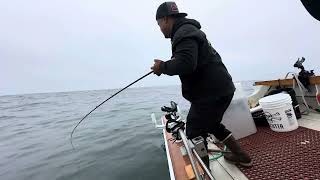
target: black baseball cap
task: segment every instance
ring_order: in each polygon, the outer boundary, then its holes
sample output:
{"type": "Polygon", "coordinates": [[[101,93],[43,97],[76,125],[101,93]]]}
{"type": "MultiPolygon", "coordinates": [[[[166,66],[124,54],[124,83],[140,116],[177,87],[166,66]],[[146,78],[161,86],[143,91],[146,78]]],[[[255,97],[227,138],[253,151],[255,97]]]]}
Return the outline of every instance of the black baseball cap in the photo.
{"type": "Polygon", "coordinates": [[[163,3],[158,7],[156,15],[156,20],[157,20],[166,16],[169,16],[184,17],[188,15],[185,13],[180,13],[177,6],[175,2],[165,2],[163,3]]]}

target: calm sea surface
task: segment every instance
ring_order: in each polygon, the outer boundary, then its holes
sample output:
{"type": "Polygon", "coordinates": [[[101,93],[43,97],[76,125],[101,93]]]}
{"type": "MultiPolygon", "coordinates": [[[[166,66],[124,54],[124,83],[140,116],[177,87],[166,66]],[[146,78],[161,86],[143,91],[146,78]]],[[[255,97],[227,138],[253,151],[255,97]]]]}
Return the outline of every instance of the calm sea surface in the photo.
{"type": "MultiPolygon", "coordinates": [[[[118,90],[106,90],[73,92],[51,93],[4,96],[0,96],[0,180],[49,180],[53,179],[62,180],[118,180],[139,179],[166,180],[169,176],[166,155],[162,147],[163,142],[161,130],[155,129],[150,118],[150,113],[155,112],[157,117],[161,116],[160,106],[167,105],[172,100],[178,103],[185,114],[188,110],[190,104],[182,98],[179,86],[171,86],[167,87],[139,88],[128,89],[104,104],[88,117],[76,130],[73,141],[76,149],[72,149],[70,142],[70,133],[78,121],[93,108],[118,90]]],[[[244,91],[251,92],[252,88],[248,86],[244,91]]]]}

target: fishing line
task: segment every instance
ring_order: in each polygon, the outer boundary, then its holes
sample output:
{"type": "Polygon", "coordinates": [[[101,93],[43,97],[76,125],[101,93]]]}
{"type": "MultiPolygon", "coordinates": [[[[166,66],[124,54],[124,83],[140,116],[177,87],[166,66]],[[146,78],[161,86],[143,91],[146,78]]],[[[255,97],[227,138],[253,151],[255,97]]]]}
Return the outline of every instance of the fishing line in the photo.
{"type": "Polygon", "coordinates": [[[85,118],[86,118],[94,111],[103,104],[121,92],[132,85],[144,78],[154,72],[152,71],[148,73],[131,83],[111,96],[98,105],[83,117],[77,124],[72,131],[71,134],[70,138],[71,144],[73,148],[74,149],[75,149],[73,145],[72,139],[73,137],[73,135],[76,129],[85,118]]]}

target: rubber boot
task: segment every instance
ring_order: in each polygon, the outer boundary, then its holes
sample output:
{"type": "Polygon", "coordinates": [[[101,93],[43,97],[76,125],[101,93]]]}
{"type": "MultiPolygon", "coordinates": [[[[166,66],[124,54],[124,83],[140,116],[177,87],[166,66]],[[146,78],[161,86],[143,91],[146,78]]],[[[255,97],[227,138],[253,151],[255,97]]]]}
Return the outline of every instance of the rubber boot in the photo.
{"type": "Polygon", "coordinates": [[[228,138],[223,141],[223,142],[232,153],[225,153],[224,156],[225,160],[235,164],[238,164],[245,167],[251,167],[252,165],[252,161],[249,155],[241,149],[240,145],[231,134],[228,138]]]}

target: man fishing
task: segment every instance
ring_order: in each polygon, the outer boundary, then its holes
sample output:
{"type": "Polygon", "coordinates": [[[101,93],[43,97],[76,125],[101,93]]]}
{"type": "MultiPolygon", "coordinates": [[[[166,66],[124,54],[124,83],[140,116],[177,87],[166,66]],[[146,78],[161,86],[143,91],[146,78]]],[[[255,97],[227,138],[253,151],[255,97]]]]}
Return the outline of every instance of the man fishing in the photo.
{"type": "MultiPolygon", "coordinates": [[[[232,153],[225,154],[224,158],[230,162],[238,164],[247,167],[252,166],[252,161],[248,154],[242,150],[239,144],[232,135],[232,133],[221,123],[223,115],[230,103],[234,94],[235,88],[231,77],[222,61],[220,56],[207,39],[205,33],[201,31],[200,23],[195,20],[184,18],[188,15],[185,13],[180,13],[175,2],[164,2],[158,8],[156,14],[156,20],[165,38],[170,38],[172,46],[172,58],[166,61],[155,59],[154,64],[151,68],[156,75],[166,74],[170,76],[179,75],[182,85],[182,94],[184,98],[191,102],[191,106],[187,117],[186,128],[186,136],[190,139],[200,136],[206,139],[210,132],[219,140],[225,144],[232,153]]],[[[202,159],[209,168],[209,157],[202,159]]]]}

